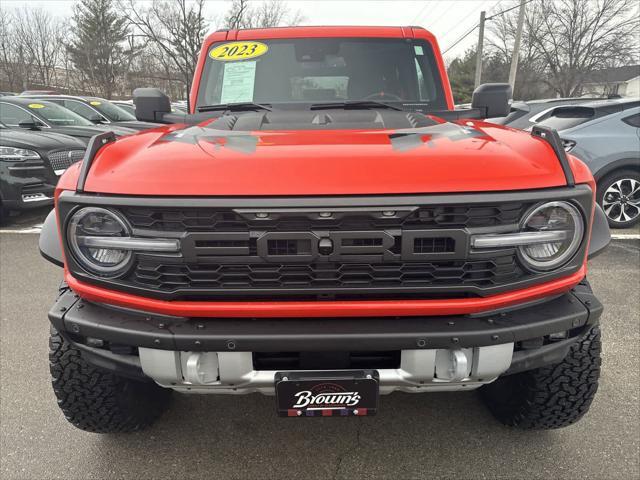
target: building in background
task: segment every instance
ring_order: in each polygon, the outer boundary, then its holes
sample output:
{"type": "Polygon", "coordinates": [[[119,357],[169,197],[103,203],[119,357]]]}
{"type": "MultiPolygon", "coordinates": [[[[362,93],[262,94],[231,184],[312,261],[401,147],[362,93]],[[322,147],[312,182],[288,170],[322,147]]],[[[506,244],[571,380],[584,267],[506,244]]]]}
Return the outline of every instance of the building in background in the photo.
{"type": "Polygon", "coordinates": [[[624,97],[640,97],[640,65],[625,66],[595,71],[586,78],[582,85],[582,94],[592,96],[603,96],[618,95],[624,97]]]}

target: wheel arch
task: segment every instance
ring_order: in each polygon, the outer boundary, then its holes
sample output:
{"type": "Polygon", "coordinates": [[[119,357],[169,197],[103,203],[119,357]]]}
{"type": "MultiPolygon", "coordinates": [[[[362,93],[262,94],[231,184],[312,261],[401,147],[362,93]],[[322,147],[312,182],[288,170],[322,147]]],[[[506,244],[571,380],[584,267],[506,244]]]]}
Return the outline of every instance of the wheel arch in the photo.
{"type": "Polygon", "coordinates": [[[621,159],[609,163],[605,165],[597,171],[593,173],[595,179],[598,184],[603,178],[612,173],[618,170],[629,169],[635,170],[640,173],[640,158],[627,158],[621,159]]]}

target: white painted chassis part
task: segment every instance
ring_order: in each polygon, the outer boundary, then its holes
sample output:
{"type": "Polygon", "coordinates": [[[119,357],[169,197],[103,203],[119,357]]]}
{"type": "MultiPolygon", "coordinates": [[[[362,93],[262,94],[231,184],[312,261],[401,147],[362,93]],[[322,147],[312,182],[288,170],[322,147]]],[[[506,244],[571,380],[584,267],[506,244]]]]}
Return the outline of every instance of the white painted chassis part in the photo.
{"type": "MultiPolygon", "coordinates": [[[[513,353],[513,343],[471,348],[447,349],[401,350],[400,369],[378,369],[381,394],[388,394],[394,391],[417,393],[431,391],[471,390],[493,381],[510,367],[513,353]]],[[[242,394],[258,392],[267,395],[275,395],[274,378],[276,371],[254,370],[252,352],[184,352],[139,348],[140,361],[144,373],[153,379],[161,386],[188,393],[225,394],[242,394]]]]}

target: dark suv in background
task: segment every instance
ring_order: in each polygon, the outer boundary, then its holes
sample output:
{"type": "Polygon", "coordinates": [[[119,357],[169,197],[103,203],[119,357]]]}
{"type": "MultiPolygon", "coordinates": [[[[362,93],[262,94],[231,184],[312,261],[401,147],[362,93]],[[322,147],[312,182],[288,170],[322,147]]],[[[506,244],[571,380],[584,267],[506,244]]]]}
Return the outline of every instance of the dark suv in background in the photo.
{"type": "Polygon", "coordinates": [[[53,204],[53,193],[59,177],[70,165],[82,159],[85,151],[85,143],[70,136],[52,133],[26,131],[12,128],[0,123],[0,222],[11,211],[18,211],[53,204]]]}
{"type": "Polygon", "coordinates": [[[91,137],[111,130],[116,136],[121,136],[136,133],[133,129],[111,124],[109,125],[95,124],[63,106],[52,102],[20,96],[0,97],[0,122],[10,127],[19,127],[29,131],[45,131],[72,136],[79,139],[86,145],[91,137]]]}

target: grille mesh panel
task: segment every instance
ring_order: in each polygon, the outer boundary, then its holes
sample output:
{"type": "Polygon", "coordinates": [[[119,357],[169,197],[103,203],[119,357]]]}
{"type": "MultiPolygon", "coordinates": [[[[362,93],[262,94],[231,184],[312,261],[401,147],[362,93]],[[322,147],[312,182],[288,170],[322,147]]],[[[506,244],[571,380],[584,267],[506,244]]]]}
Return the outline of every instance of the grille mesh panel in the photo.
{"type": "Polygon", "coordinates": [[[66,169],[70,166],[78,161],[82,160],[85,152],[82,150],[61,150],[63,151],[49,152],[48,157],[53,170],[62,170],[66,169]]]}
{"type": "Polygon", "coordinates": [[[172,265],[140,262],[132,276],[131,281],[159,290],[168,291],[179,289],[219,289],[232,288],[265,289],[310,288],[360,288],[364,287],[397,288],[410,288],[465,285],[484,286],[498,285],[516,279],[522,273],[511,254],[489,260],[434,262],[408,262],[371,264],[367,263],[315,263],[298,265],[288,264],[172,265]]]}

